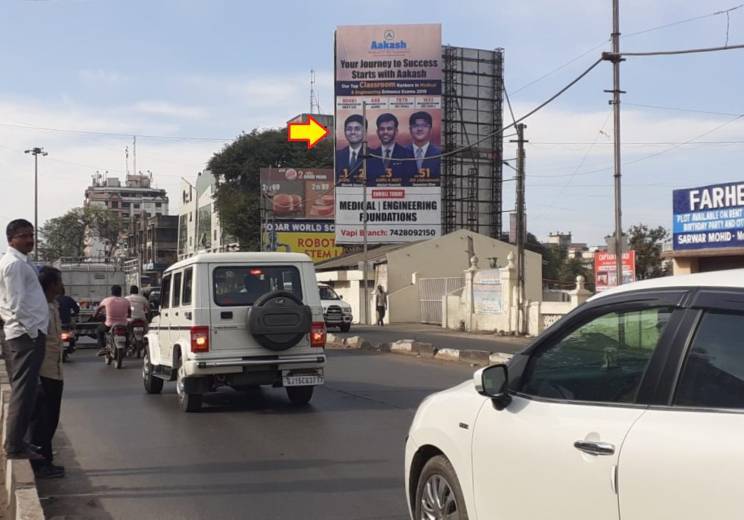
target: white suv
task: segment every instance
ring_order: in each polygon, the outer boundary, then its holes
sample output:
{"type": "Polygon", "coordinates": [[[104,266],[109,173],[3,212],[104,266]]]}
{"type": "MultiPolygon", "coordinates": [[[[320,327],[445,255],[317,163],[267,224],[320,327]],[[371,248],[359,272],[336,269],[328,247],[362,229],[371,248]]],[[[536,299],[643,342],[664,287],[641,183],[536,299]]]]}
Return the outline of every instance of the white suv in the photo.
{"type": "Polygon", "coordinates": [[[323,310],[325,323],[327,327],[337,327],[343,332],[348,332],[351,328],[353,317],[351,305],[343,301],[341,297],[329,286],[322,283],[318,285],[323,310]]]}
{"type": "Polygon", "coordinates": [[[179,404],[184,411],[199,411],[203,395],[224,384],[240,390],[263,385],[285,387],[290,401],[296,404],[307,404],[312,397],[314,386],[324,382],[326,330],[312,260],[304,254],[282,253],[212,253],[198,255],[174,264],[163,275],[159,314],[150,323],[143,369],[144,386],[148,393],[161,393],[164,381],[176,381],[179,404]]]}
{"type": "Polygon", "coordinates": [[[427,398],[419,407],[407,438],[405,479],[409,507],[414,518],[535,520],[548,518],[582,520],[682,520],[742,518],[741,479],[744,458],[744,269],[648,280],[604,292],[557,322],[507,365],[496,365],[477,371],[473,380],[427,398]]]}

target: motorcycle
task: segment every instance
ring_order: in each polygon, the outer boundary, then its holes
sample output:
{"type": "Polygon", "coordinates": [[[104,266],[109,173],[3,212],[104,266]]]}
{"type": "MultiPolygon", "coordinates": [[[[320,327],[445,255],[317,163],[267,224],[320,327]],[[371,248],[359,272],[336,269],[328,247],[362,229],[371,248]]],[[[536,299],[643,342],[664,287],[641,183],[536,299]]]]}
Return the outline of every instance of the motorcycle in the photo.
{"type": "Polygon", "coordinates": [[[63,352],[62,361],[66,363],[69,359],[69,355],[75,351],[75,346],[77,337],[74,326],[63,326],[60,338],[62,342],[63,348],[63,352]]]}
{"type": "Polygon", "coordinates": [[[107,365],[113,364],[116,369],[122,368],[124,358],[126,354],[128,329],[127,325],[113,325],[106,334],[106,348],[104,356],[104,360],[107,365]]]}
{"type": "Polygon", "coordinates": [[[127,354],[133,357],[140,358],[143,354],[145,342],[146,323],[144,320],[134,319],[129,325],[129,333],[127,354]]]}

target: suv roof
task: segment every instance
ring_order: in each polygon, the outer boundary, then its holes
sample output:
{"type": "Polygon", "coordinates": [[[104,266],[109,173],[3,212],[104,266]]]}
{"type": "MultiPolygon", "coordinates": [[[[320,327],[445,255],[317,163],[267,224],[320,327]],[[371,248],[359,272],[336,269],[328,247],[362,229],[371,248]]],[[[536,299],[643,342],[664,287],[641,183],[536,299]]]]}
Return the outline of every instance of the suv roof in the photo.
{"type": "Polygon", "coordinates": [[[727,287],[744,288],[744,269],[734,269],[685,275],[670,276],[651,279],[627,284],[607,290],[590,298],[592,300],[629,291],[660,288],[687,287],[727,287]]]}
{"type": "Polygon", "coordinates": [[[166,272],[186,266],[198,263],[258,262],[281,263],[312,263],[310,257],[302,253],[266,252],[227,252],[225,253],[201,253],[182,260],[169,267],[166,272]]]}

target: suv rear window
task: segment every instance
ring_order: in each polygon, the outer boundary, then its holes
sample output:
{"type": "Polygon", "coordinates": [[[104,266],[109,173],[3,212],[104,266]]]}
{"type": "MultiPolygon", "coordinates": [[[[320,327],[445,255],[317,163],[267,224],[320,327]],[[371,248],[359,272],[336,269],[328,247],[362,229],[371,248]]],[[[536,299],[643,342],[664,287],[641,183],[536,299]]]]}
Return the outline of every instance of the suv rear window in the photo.
{"type": "Polygon", "coordinates": [[[242,306],[251,305],[262,295],[276,291],[286,291],[291,293],[302,301],[301,277],[298,269],[293,266],[231,266],[215,268],[213,274],[213,283],[214,303],[219,306],[242,306]]]}

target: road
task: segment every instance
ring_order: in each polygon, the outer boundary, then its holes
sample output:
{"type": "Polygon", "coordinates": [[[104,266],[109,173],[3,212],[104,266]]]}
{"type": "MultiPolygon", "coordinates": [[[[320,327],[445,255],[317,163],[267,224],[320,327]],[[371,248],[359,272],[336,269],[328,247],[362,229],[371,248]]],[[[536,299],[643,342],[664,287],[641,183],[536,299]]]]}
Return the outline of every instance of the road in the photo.
{"type": "Polygon", "coordinates": [[[385,343],[391,343],[400,339],[413,339],[423,342],[429,343],[438,348],[453,348],[486,350],[492,352],[516,353],[526,347],[533,340],[515,337],[496,336],[492,334],[469,334],[442,328],[438,326],[418,323],[385,325],[385,327],[353,325],[350,333],[341,333],[335,329],[330,330],[339,337],[360,336],[374,344],[385,343]]]}
{"type": "Polygon", "coordinates": [[[186,414],[177,409],[174,384],[167,383],[163,395],[146,395],[142,387],[139,364],[129,358],[121,371],[107,366],[90,350],[79,350],[66,368],[61,430],[56,437],[57,462],[67,466],[66,478],[38,483],[47,517],[106,519],[204,519],[403,520],[408,518],[403,490],[403,441],[418,403],[429,393],[458,383],[470,377],[473,369],[457,364],[360,351],[330,351],[326,372],[327,384],[318,389],[309,408],[291,408],[282,389],[266,389],[250,394],[226,391],[213,395],[202,413],[186,414]]]}

